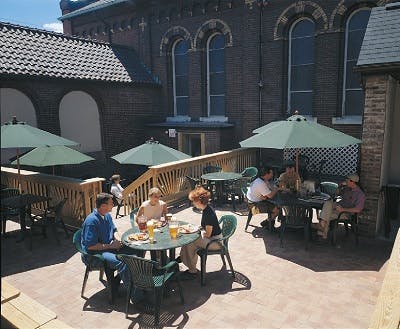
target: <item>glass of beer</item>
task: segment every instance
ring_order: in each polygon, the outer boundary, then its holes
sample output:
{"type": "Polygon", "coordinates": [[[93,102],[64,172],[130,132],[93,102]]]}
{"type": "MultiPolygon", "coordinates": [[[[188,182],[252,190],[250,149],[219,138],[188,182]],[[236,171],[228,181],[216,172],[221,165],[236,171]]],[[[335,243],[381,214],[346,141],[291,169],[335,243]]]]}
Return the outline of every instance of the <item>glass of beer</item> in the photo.
{"type": "Polygon", "coordinates": [[[172,216],[172,213],[167,213],[165,216],[166,221],[169,222],[172,218],[173,214],[172,216]]]}
{"type": "Polygon", "coordinates": [[[139,229],[141,232],[145,232],[147,227],[147,218],[143,215],[138,217],[138,225],[139,229]]]}
{"type": "Polygon", "coordinates": [[[179,222],[175,220],[171,220],[169,223],[169,230],[171,239],[177,239],[178,236],[179,222]]]}
{"type": "Polygon", "coordinates": [[[146,226],[147,224],[147,229],[149,237],[150,243],[153,243],[154,241],[154,222],[151,218],[148,222],[147,220],[146,226]]]}

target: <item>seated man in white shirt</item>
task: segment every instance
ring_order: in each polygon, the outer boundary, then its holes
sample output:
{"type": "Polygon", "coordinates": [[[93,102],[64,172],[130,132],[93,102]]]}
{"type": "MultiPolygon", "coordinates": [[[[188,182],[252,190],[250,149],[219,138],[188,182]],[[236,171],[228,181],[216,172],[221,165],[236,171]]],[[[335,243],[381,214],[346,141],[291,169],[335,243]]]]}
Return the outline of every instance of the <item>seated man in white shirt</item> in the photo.
{"type": "Polygon", "coordinates": [[[112,185],[110,191],[110,192],[117,200],[118,204],[121,204],[122,202],[123,197],[122,193],[124,189],[121,187],[120,183],[121,179],[119,174],[115,174],[111,176],[112,185]]]}
{"type": "MultiPolygon", "coordinates": [[[[254,180],[249,187],[246,195],[250,205],[253,214],[260,213],[271,213],[271,219],[274,220],[279,215],[279,210],[277,206],[270,202],[268,200],[273,198],[276,194],[281,188],[274,187],[270,182],[274,175],[272,167],[267,167],[259,170],[259,177],[254,180]]],[[[275,221],[275,227],[279,227],[281,222],[275,221]]]]}

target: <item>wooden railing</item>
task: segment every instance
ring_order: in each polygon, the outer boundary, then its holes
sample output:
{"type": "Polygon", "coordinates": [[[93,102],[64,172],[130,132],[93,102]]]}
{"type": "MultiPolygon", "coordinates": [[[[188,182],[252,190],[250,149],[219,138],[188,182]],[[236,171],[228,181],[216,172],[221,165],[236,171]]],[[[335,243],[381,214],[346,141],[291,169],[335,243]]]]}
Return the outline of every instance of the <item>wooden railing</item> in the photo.
{"type": "Polygon", "coordinates": [[[256,165],[257,149],[237,149],[230,151],[225,151],[208,155],[200,156],[188,159],[150,167],[146,172],[124,189],[123,193],[124,205],[124,213],[128,214],[131,210],[140,206],[142,202],[148,199],[148,192],[151,187],[159,187],[163,195],[163,200],[170,204],[187,198],[190,186],[185,177],[188,176],[196,178],[200,178],[204,167],[210,165],[216,165],[222,167],[223,171],[241,172],[244,168],[256,165]]]}
{"type": "MultiPolygon", "coordinates": [[[[37,195],[47,196],[51,198],[50,204],[55,204],[65,198],[68,199],[63,212],[64,221],[68,224],[75,226],[80,226],[85,217],[95,208],[96,195],[102,191],[102,182],[106,179],[102,178],[93,178],[85,180],[74,179],[65,177],[48,175],[30,171],[21,170],[20,180],[20,184],[22,192],[37,195]]],[[[13,168],[1,167],[1,183],[9,187],[18,187],[18,177],[17,170],[13,168]]],[[[33,209],[44,210],[48,204],[46,202],[33,205],[33,209]]]]}
{"type": "Polygon", "coordinates": [[[397,235],[388,264],[382,286],[370,323],[369,328],[384,329],[392,329],[400,328],[400,231],[398,231],[397,235]]]}

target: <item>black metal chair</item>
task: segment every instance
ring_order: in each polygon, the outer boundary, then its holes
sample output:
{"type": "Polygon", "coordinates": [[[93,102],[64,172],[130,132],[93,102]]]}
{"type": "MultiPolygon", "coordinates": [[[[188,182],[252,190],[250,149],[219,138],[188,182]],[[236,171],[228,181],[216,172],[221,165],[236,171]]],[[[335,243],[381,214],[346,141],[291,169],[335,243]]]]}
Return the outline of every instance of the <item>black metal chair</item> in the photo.
{"type": "Polygon", "coordinates": [[[84,298],[84,291],[87,283],[88,277],[90,272],[95,271],[99,271],[99,280],[105,285],[107,290],[109,303],[113,305],[115,295],[113,286],[114,278],[114,270],[109,268],[106,263],[103,257],[99,254],[89,254],[84,251],[81,244],[82,229],[77,230],[73,237],[73,242],[75,247],[77,251],[81,253],[82,260],[86,266],[84,278],[81,291],[81,297],[84,298]],[[103,275],[105,272],[107,280],[105,284],[103,279],[103,275]],[[88,261],[89,258],[93,258],[92,261],[88,261]],[[87,259],[84,262],[84,256],[87,259]]]}
{"type": "Polygon", "coordinates": [[[63,210],[68,198],[65,198],[59,202],[54,206],[50,206],[46,208],[44,212],[40,214],[32,216],[33,224],[32,222],[32,227],[41,226],[43,235],[46,236],[48,226],[51,227],[54,236],[57,242],[60,243],[58,236],[57,229],[57,225],[61,225],[66,235],[66,238],[69,238],[69,234],[65,224],[63,220],[62,215],[63,210]]]}
{"type": "Polygon", "coordinates": [[[309,241],[311,237],[312,208],[302,205],[297,204],[294,202],[289,202],[282,207],[280,215],[281,225],[279,228],[280,242],[281,247],[283,247],[283,242],[284,234],[287,228],[299,229],[303,229],[304,231],[305,249],[308,250],[309,241]]]}
{"type": "Polygon", "coordinates": [[[343,224],[345,228],[347,237],[349,230],[349,225],[351,230],[354,233],[355,237],[355,244],[358,245],[359,243],[359,224],[358,215],[357,213],[341,212],[338,217],[334,220],[330,221],[331,238],[331,242],[334,247],[337,243],[337,233],[339,225],[339,224],[343,224]]]}
{"type": "Polygon", "coordinates": [[[201,284],[205,286],[206,280],[205,281],[206,267],[206,263],[208,255],[220,255],[224,266],[226,267],[224,256],[227,258],[230,268],[232,277],[235,277],[235,273],[233,269],[228,247],[229,238],[233,235],[236,229],[237,225],[237,218],[233,215],[223,215],[219,221],[220,225],[222,222],[222,238],[213,240],[210,241],[204,249],[199,249],[197,252],[201,259],[201,284]],[[209,250],[210,246],[215,246],[216,245],[221,248],[217,250],[209,250]]]}
{"type": "Polygon", "coordinates": [[[179,279],[179,266],[176,261],[172,261],[160,268],[158,262],[131,255],[127,255],[121,254],[116,257],[125,262],[129,270],[131,279],[128,286],[126,302],[126,318],[128,318],[129,311],[129,307],[131,300],[132,289],[135,288],[153,292],[154,296],[154,326],[158,326],[160,309],[166,284],[175,279],[179,289],[180,298],[183,305],[184,299],[179,279]]]}
{"type": "Polygon", "coordinates": [[[228,200],[232,203],[233,211],[236,212],[236,203],[238,202],[240,203],[244,201],[244,197],[243,195],[242,188],[246,187],[247,190],[247,187],[248,179],[246,178],[241,178],[239,179],[230,181],[225,184],[224,185],[224,192],[226,195],[228,200]]]}
{"type": "MultiPolygon", "coordinates": [[[[10,218],[17,218],[19,215],[19,209],[2,206],[1,207],[1,211],[2,229],[2,233],[5,238],[6,234],[6,221],[10,218]]],[[[0,199],[16,196],[21,194],[19,189],[17,188],[5,188],[0,190],[0,199]]]]}

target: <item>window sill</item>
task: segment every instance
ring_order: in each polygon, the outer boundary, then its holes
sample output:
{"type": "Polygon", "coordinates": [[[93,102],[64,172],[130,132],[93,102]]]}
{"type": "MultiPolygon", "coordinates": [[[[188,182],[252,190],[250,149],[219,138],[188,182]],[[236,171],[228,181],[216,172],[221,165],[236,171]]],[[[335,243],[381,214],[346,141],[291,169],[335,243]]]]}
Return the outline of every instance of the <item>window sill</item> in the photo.
{"type": "Polygon", "coordinates": [[[228,117],[222,116],[211,116],[209,117],[201,117],[198,119],[202,122],[228,122],[228,117]]]}
{"type": "Polygon", "coordinates": [[[187,116],[176,116],[172,117],[168,117],[166,118],[166,122],[189,122],[191,121],[191,117],[187,116]]]}
{"type": "Polygon", "coordinates": [[[337,125],[361,125],[362,123],[362,116],[345,116],[341,117],[333,117],[332,120],[332,124],[337,125]]]}

